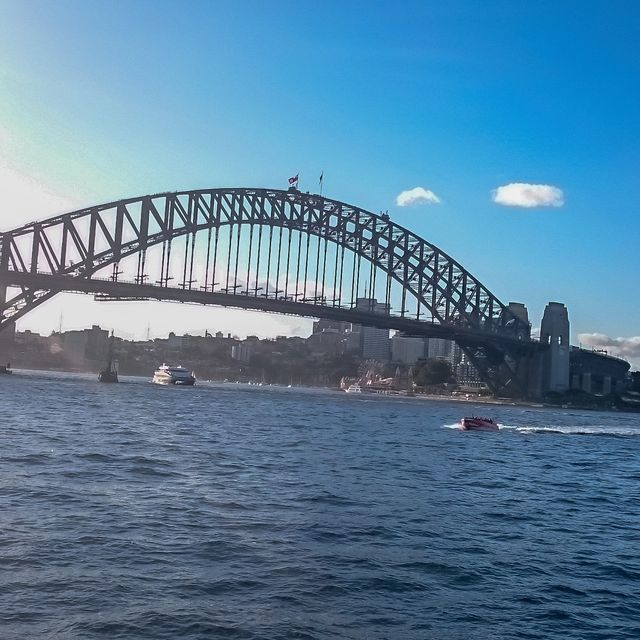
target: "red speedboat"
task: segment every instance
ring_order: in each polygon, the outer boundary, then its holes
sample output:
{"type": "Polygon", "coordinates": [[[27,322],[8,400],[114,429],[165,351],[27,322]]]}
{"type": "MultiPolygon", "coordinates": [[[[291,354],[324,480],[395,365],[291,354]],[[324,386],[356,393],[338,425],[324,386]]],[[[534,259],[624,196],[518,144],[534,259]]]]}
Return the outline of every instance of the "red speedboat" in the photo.
{"type": "Polygon", "coordinates": [[[475,417],[465,417],[461,419],[460,426],[462,430],[471,430],[494,431],[498,431],[499,429],[498,424],[490,418],[475,417]]]}

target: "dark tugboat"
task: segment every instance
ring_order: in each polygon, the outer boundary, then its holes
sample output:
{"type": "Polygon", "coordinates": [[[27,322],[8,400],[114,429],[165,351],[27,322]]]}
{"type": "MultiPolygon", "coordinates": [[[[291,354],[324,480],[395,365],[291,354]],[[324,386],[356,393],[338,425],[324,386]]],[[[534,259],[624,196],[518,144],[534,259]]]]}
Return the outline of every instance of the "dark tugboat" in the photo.
{"type": "Polygon", "coordinates": [[[114,337],[113,330],[109,339],[108,356],[107,366],[104,369],[100,371],[98,378],[99,382],[110,383],[118,383],[118,375],[113,360],[113,345],[114,337]]]}
{"type": "Polygon", "coordinates": [[[5,365],[0,365],[0,374],[12,374],[11,366],[9,362],[5,365]]]}

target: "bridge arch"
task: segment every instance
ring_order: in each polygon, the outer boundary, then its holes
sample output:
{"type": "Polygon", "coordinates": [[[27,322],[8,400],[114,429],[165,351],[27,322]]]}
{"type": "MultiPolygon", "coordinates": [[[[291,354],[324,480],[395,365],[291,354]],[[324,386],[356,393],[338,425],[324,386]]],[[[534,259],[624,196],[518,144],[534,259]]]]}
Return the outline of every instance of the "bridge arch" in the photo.
{"type": "MultiPolygon", "coordinates": [[[[450,255],[388,218],[339,201],[293,189],[220,188],[156,194],[110,202],[29,224],[3,233],[0,254],[0,330],[62,290],[89,290],[111,266],[111,283],[121,282],[119,266],[132,258],[137,261],[133,282],[142,296],[170,299],[172,273],[171,250],[176,241],[183,241],[182,280],[178,288],[203,302],[209,293],[211,304],[220,304],[221,295],[243,301],[240,307],[277,310],[278,306],[290,313],[335,317],[339,309],[358,310],[362,279],[366,285],[361,300],[378,300],[377,310],[360,308],[364,313],[378,311],[372,323],[407,327],[416,334],[444,335],[456,340],[487,378],[496,378],[491,369],[511,369],[509,352],[529,344],[529,327],[450,255]],[[149,253],[161,250],[160,273],[155,285],[148,284],[149,253]],[[194,279],[194,256],[201,254],[199,268],[205,275],[194,279]],[[297,264],[294,288],[289,289],[292,257],[297,264]],[[315,279],[312,296],[307,290],[310,269],[315,279]],[[279,241],[277,267],[274,255],[274,235],[279,241]],[[7,300],[6,287],[17,287],[17,292],[7,300]],[[243,229],[249,231],[249,241],[241,242],[243,229]],[[226,287],[215,279],[222,270],[226,287]],[[334,263],[327,272],[327,255],[334,263]],[[333,279],[329,284],[324,280],[328,272],[333,279]],[[370,278],[361,268],[368,264],[370,278]],[[409,299],[413,304],[411,312],[406,307],[409,299]],[[279,289],[281,276],[287,282],[279,289]],[[219,269],[223,257],[227,267],[219,269]],[[384,281],[375,283],[378,273],[384,281]],[[279,264],[283,254],[287,264],[279,264]]],[[[516,374],[511,370],[501,373],[502,379],[514,381],[516,374]]]]}

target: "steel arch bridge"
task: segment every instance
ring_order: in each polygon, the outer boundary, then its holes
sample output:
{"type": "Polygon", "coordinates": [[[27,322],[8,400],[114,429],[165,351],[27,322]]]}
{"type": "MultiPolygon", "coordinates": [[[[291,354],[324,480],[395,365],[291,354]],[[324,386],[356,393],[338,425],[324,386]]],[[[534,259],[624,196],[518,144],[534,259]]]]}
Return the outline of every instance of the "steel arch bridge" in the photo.
{"type": "Polygon", "coordinates": [[[216,188],[142,196],[103,204],[36,222],[2,233],[0,252],[0,331],[61,291],[92,293],[99,300],[165,300],[227,306],[338,320],[402,331],[410,335],[452,339],[461,347],[495,394],[526,396],[528,359],[539,344],[530,340],[530,328],[450,255],[388,218],[332,199],[291,189],[216,188]]]}

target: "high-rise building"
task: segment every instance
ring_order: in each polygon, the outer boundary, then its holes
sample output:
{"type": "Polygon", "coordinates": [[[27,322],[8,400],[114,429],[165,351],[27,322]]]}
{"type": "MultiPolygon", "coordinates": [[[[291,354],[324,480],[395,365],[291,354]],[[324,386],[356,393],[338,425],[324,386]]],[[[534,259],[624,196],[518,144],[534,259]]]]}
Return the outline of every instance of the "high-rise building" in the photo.
{"type": "Polygon", "coordinates": [[[321,332],[315,332],[307,338],[306,343],[312,353],[324,353],[334,355],[338,355],[345,351],[345,344],[344,335],[336,330],[326,329],[321,332]]]}
{"type": "Polygon", "coordinates": [[[409,365],[415,364],[419,359],[424,358],[426,349],[425,339],[416,337],[405,336],[399,333],[394,336],[391,340],[391,361],[409,365]]]}
{"type": "Polygon", "coordinates": [[[449,340],[438,338],[429,338],[427,346],[427,356],[430,358],[434,358],[449,359],[451,352],[451,341],[449,340]]]}
{"type": "MultiPolygon", "coordinates": [[[[370,359],[385,362],[389,361],[390,357],[390,347],[389,330],[387,329],[365,326],[361,326],[356,330],[357,325],[353,325],[351,329],[355,332],[359,329],[360,336],[361,354],[364,359],[370,359]]],[[[388,315],[390,309],[388,304],[380,303],[374,298],[357,298],[355,307],[357,310],[370,312],[384,315],[388,315]]]]}
{"type": "Polygon", "coordinates": [[[462,355],[461,349],[454,341],[440,338],[429,338],[426,355],[430,358],[441,359],[450,363],[453,368],[461,361],[462,355]]]}
{"type": "Polygon", "coordinates": [[[241,342],[236,345],[232,346],[232,358],[242,363],[249,363],[251,360],[254,354],[256,342],[254,341],[246,340],[241,342]]]}
{"type": "Polygon", "coordinates": [[[486,386],[481,379],[478,371],[465,354],[461,354],[460,362],[455,366],[454,371],[457,384],[464,388],[481,388],[486,386]]]}

